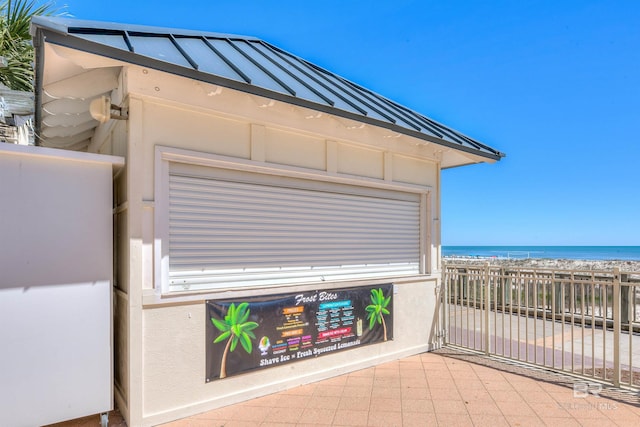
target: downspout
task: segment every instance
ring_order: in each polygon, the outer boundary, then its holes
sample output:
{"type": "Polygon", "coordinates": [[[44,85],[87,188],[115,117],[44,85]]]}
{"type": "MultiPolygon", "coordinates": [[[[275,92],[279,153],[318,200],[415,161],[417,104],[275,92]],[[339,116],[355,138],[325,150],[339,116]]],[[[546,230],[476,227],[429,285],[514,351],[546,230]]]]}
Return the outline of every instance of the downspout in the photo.
{"type": "Polygon", "coordinates": [[[44,37],[41,29],[37,28],[35,35],[33,38],[33,43],[35,55],[35,72],[34,89],[35,107],[34,116],[35,120],[34,133],[34,144],[37,146],[41,145],[40,142],[42,115],[42,81],[44,66],[44,37]]]}

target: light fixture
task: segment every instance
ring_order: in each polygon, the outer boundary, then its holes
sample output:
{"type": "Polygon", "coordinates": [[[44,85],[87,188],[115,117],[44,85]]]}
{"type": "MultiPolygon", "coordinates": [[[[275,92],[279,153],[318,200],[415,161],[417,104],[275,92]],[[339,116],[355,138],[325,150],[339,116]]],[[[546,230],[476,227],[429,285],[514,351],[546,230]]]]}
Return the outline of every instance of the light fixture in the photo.
{"type": "Polygon", "coordinates": [[[120,107],[111,103],[111,98],[103,95],[91,101],[89,108],[89,112],[94,119],[101,123],[106,123],[111,119],[126,120],[128,117],[125,111],[120,107]],[[117,113],[111,111],[113,110],[117,111],[117,113]]]}

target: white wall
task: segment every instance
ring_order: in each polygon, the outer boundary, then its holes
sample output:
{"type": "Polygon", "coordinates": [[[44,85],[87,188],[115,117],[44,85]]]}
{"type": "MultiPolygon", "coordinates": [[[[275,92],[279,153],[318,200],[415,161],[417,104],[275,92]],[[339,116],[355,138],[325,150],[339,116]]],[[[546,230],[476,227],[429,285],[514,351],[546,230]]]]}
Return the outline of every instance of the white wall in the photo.
{"type": "MultiPolygon", "coordinates": [[[[189,304],[149,308],[144,310],[144,408],[145,424],[153,425],[218,407],[239,402],[263,395],[375,365],[432,349],[433,332],[436,297],[436,280],[434,279],[411,282],[396,281],[393,316],[393,340],[343,351],[281,366],[269,368],[206,383],[205,378],[206,355],[205,326],[207,321],[204,300],[189,304]]],[[[327,284],[312,289],[328,289],[337,285],[327,284]]]]}
{"type": "Polygon", "coordinates": [[[272,294],[287,292],[292,288],[279,286],[253,291],[232,289],[182,295],[163,294],[158,266],[158,233],[154,223],[159,209],[156,179],[159,167],[156,146],[173,147],[194,154],[213,155],[230,164],[259,165],[276,173],[280,169],[305,173],[311,179],[344,179],[355,185],[407,188],[430,195],[428,225],[421,231],[429,237],[425,244],[431,251],[430,265],[435,266],[439,235],[436,229],[439,204],[439,162],[432,146],[416,143],[370,126],[356,126],[326,115],[310,115],[303,109],[280,103],[265,103],[259,98],[225,89],[213,92],[204,84],[150,70],[143,72],[137,67],[127,69],[129,110],[129,144],[127,166],[127,227],[124,245],[128,247],[128,258],[120,260],[118,267],[129,278],[128,305],[129,378],[125,410],[130,424],[154,425],[297,385],[429,350],[437,342],[435,316],[439,275],[436,267],[432,274],[400,279],[351,282],[338,282],[302,287],[297,289],[327,289],[394,281],[397,293],[394,305],[394,340],[390,341],[209,383],[205,383],[205,299],[232,298],[253,293],[272,294]]]}
{"type": "Polygon", "coordinates": [[[36,147],[25,147],[0,144],[0,308],[0,326],[2,345],[0,356],[0,426],[29,426],[47,424],[106,411],[112,408],[111,340],[112,212],[112,163],[121,164],[121,158],[67,152],[36,147]]]}

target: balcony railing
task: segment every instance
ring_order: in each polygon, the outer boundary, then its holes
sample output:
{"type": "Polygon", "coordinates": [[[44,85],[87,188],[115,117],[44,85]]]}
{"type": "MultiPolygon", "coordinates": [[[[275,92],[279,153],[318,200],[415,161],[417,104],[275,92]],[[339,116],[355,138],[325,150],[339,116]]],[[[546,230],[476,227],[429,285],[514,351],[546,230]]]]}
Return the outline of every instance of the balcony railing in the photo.
{"type": "Polygon", "coordinates": [[[446,264],[443,268],[444,316],[446,323],[446,343],[497,356],[589,378],[614,385],[640,389],[640,272],[573,270],[498,267],[487,265],[462,265],[446,264]]]}

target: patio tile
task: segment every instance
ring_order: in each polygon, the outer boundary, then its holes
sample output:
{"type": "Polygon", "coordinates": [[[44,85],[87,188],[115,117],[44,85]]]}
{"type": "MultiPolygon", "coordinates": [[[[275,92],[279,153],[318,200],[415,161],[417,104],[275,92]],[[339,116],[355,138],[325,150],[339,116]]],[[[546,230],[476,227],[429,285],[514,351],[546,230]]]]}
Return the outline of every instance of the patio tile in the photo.
{"type": "Polygon", "coordinates": [[[398,397],[397,399],[389,398],[382,398],[372,397],[370,403],[370,408],[374,410],[379,410],[387,412],[401,412],[402,410],[401,399],[398,397]]]}
{"type": "Polygon", "coordinates": [[[458,391],[462,399],[469,402],[474,401],[480,403],[495,403],[494,399],[493,399],[492,395],[485,390],[474,390],[476,389],[467,390],[463,388],[458,391]]]}
{"type": "Polygon", "coordinates": [[[425,378],[425,372],[421,367],[418,369],[411,369],[405,368],[401,366],[400,373],[400,377],[403,378],[425,378]]]}
{"type": "Polygon", "coordinates": [[[432,400],[436,401],[437,400],[461,400],[461,397],[457,390],[452,387],[446,388],[429,388],[432,400]]]}
{"type": "Polygon", "coordinates": [[[265,420],[269,410],[267,408],[246,406],[237,411],[231,419],[232,420],[256,422],[261,422],[265,420]]]}
{"type": "Polygon", "coordinates": [[[435,411],[432,401],[428,399],[406,399],[402,398],[401,405],[403,415],[409,413],[434,413],[435,411]]]}
{"type": "Polygon", "coordinates": [[[372,386],[350,386],[348,385],[344,387],[342,394],[343,397],[370,397],[372,390],[372,386]]]}
{"type": "Polygon", "coordinates": [[[455,400],[434,400],[432,401],[434,408],[435,413],[438,415],[445,414],[449,414],[468,415],[465,404],[461,400],[457,399],[455,400]]]}
{"type": "Polygon", "coordinates": [[[415,378],[401,378],[401,387],[428,387],[428,382],[425,377],[419,378],[413,377],[415,378]]]}
{"type": "Polygon", "coordinates": [[[516,375],[509,375],[508,380],[513,387],[517,389],[523,388],[525,387],[531,389],[531,391],[543,391],[544,389],[539,386],[538,382],[534,378],[524,377],[516,375]]]}
{"type": "Polygon", "coordinates": [[[520,393],[527,402],[546,403],[557,404],[557,402],[552,396],[547,393],[543,391],[531,391],[528,389],[518,389],[522,391],[520,393]]]}
{"type": "Polygon", "coordinates": [[[328,409],[335,410],[338,408],[341,398],[336,396],[315,396],[312,398],[308,398],[307,401],[306,408],[328,409]]]}
{"type": "Polygon", "coordinates": [[[557,418],[572,418],[571,414],[561,406],[556,403],[539,403],[534,401],[528,400],[527,402],[533,411],[541,416],[557,418]]]}
{"type": "Polygon", "coordinates": [[[530,406],[523,401],[519,402],[512,401],[508,402],[500,401],[496,401],[497,406],[500,408],[501,412],[505,415],[514,415],[528,417],[533,417],[537,415],[530,406]]]}
{"type": "Polygon", "coordinates": [[[518,393],[514,391],[493,390],[489,391],[489,392],[494,400],[497,402],[521,403],[525,403],[525,399],[518,393]]]}
{"type": "Polygon", "coordinates": [[[403,413],[402,422],[404,427],[428,427],[435,426],[437,421],[436,420],[435,414],[417,413],[403,413]]]}
{"type": "Polygon", "coordinates": [[[565,418],[563,417],[559,418],[542,416],[541,414],[541,419],[544,425],[555,427],[581,427],[584,425],[572,418],[565,418]]]}
{"type": "Polygon", "coordinates": [[[392,380],[398,379],[399,375],[399,370],[389,369],[382,369],[380,370],[376,370],[375,373],[374,378],[377,379],[394,379],[392,380]]]}
{"type": "Polygon", "coordinates": [[[450,371],[455,371],[472,372],[473,368],[470,366],[468,362],[454,361],[450,362],[452,363],[447,363],[447,365],[450,371]]]}
{"type": "Polygon", "coordinates": [[[371,391],[371,398],[387,398],[400,399],[402,394],[400,387],[389,387],[376,385],[371,391]]]}
{"type": "Polygon", "coordinates": [[[374,380],[373,376],[361,376],[359,377],[346,377],[346,381],[344,385],[347,386],[369,386],[373,385],[374,380]]]}
{"type": "Polygon", "coordinates": [[[368,397],[347,397],[343,396],[340,400],[338,404],[338,410],[364,410],[368,411],[371,405],[371,399],[368,397]]]}
{"type": "Polygon", "coordinates": [[[344,390],[345,386],[331,385],[318,385],[315,390],[313,396],[341,396],[344,390]]]}
{"type": "Polygon", "coordinates": [[[368,418],[369,414],[368,410],[337,410],[333,419],[333,426],[367,426],[368,418]]]}
{"type": "MultiPolygon", "coordinates": [[[[294,426],[297,424],[295,423],[275,422],[265,422],[260,424],[261,427],[289,427],[294,426]]],[[[226,425],[223,427],[227,427],[226,425]]]]}
{"type": "MultiPolygon", "coordinates": [[[[289,389],[278,393],[206,412],[166,424],[167,427],[190,427],[307,426],[437,426],[470,426],[479,427],[522,426],[618,426],[623,427],[640,425],[640,400],[631,395],[615,394],[616,400],[603,396],[574,397],[571,382],[559,376],[555,383],[553,375],[533,369],[509,365],[497,369],[482,356],[464,356],[464,360],[436,353],[428,353],[347,374],[326,380],[289,389]],[[527,375],[515,373],[526,370],[527,375]]],[[[93,418],[86,423],[81,420],[59,424],[52,427],[82,427],[96,424],[93,418]]]]}
{"type": "Polygon", "coordinates": [[[501,415],[470,414],[470,417],[474,427],[509,427],[509,424],[505,418],[501,415]]]}
{"type": "Polygon", "coordinates": [[[516,393],[517,391],[508,381],[504,380],[483,381],[485,389],[490,392],[497,391],[516,393]]]}
{"type": "Polygon", "coordinates": [[[418,370],[422,371],[423,369],[423,365],[421,361],[419,359],[415,360],[403,360],[405,359],[401,360],[400,359],[399,368],[401,371],[406,370],[418,370]]]}
{"type": "Polygon", "coordinates": [[[499,407],[495,403],[491,402],[482,402],[476,401],[470,400],[472,401],[465,401],[466,408],[469,414],[472,415],[502,416],[503,414],[499,407]]]}
{"type": "Polygon", "coordinates": [[[399,388],[401,387],[401,383],[400,378],[396,376],[397,377],[378,377],[374,378],[374,382],[373,384],[374,388],[383,388],[392,387],[399,388]]]}
{"type": "Polygon", "coordinates": [[[444,413],[442,414],[437,414],[436,418],[438,425],[442,426],[451,427],[468,427],[473,425],[471,419],[468,415],[454,414],[444,413]]]}
{"type": "Polygon", "coordinates": [[[400,370],[398,365],[394,366],[379,366],[375,367],[375,376],[378,377],[382,376],[391,377],[395,377],[399,375],[400,370]]]}
{"type": "Polygon", "coordinates": [[[459,390],[464,389],[469,389],[486,390],[483,382],[479,380],[462,378],[455,378],[454,383],[459,390]]]}
{"type": "MultiPolygon", "coordinates": [[[[255,421],[228,420],[225,420],[224,423],[219,425],[224,425],[226,427],[255,427],[256,423],[255,421]]],[[[206,422],[203,424],[198,425],[192,424],[191,423],[190,427],[210,427],[212,426],[211,422],[206,422]]],[[[265,424],[261,424],[259,425],[263,425],[265,424]]]]}
{"type": "Polygon", "coordinates": [[[640,407],[635,407],[618,403],[611,410],[603,411],[601,408],[601,411],[606,415],[608,419],[615,423],[619,425],[627,426],[632,425],[640,425],[640,407]]]}
{"type": "Polygon", "coordinates": [[[425,374],[428,379],[439,379],[452,381],[452,375],[450,371],[441,369],[437,369],[435,370],[425,370],[425,374]]]}
{"type": "Polygon", "coordinates": [[[447,388],[451,387],[455,385],[453,380],[448,378],[447,379],[441,378],[435,378],[427,377],[427,383],[429,388],[447,388]]]}
{"type": "Polygon", "coordinates": [[[303,408],[271,408],[268,412],[265,418],[264,423],[296,423],[300,421],[303,412],[303,408]]]}
{"type": "Polygon", "coordinates": [[[402,418],[402,412],[394,412],[373,410],[368,413],[369,415],[367,425],[373,427],[379,426],[380,427],[402,427],[403,423],[402,418]]]}
{"type": "Polygon", "coordinates": [[[305,408],[308,400],[308,396],[286,395],[280,395],[276,403],[275,407],[286,408],[305,408]]]}
{"type": "Polygon", "coordinates": [[[305,422],[309,421],[315,424],[327,425],[331,425],[332,422],[335,415],[335,410],[331,409],[305,408],[303,412],[301,417],[301,421],[305,422]]]}
{"type": "Polygon", "coordinates": [[[404,400],[405,398],[409,399],[430,399],[431,395],[428,387],[401,387],[401,396],[404,400]]]}
{"type": "Polygon", "coordinates": [[[509,425],[513,426],[524,427],[539,427],[544,425],[542,421],[539,417],[535,416],[511,415],[505,415],[505,418],[509,424],[509,425]]]}

